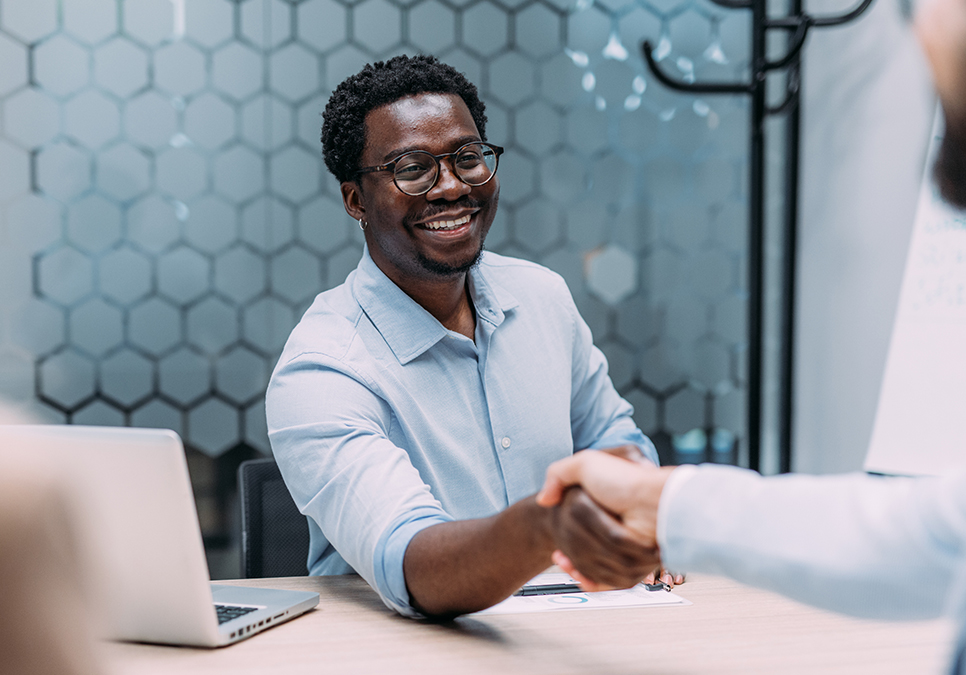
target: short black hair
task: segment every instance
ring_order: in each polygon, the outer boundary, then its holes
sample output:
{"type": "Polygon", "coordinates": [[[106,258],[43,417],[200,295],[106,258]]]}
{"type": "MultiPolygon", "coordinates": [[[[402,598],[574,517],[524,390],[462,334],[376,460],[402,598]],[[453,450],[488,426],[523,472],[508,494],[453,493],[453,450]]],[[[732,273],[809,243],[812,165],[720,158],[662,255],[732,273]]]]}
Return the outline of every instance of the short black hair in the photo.
{"type": "Polygon", "coordinates": [[[425,93],[441,93],[457,95],[466,103],[482,140],[486,141],[485,128],[486,124],[485,105],[479,98],[477,88],[459,71],[430,55],[402,56],[366,65],[359,73],[349,77],[336,87],[324,108],[321,135],[325,165],[340,182],[352,181],[359,167],[365,142],[365,117],[372,110],[405,97],[425,93]]]}

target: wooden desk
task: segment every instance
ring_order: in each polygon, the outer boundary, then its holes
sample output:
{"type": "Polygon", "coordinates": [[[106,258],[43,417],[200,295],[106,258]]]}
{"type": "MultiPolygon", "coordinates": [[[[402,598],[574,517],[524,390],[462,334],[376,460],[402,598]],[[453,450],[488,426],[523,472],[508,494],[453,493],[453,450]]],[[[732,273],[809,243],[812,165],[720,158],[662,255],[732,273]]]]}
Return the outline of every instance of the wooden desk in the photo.
{"type": "Polygon", "coordinates": [[[229,583],[318,591],[322,597],[317,610],[237,644],[216,651],[113,643],[105,644],[110,671],[122,675],[190,675],[276,673],[286,675],[330,673],[374,673],[428,675],[642,674],[773,673],[942,673],[954,631],[950,622],[888,623],[855,620],[817,610],[716,577],[696,575],[675,591],[695,603],[690,606],[465,617],[449,624],[437,625],[398,617],[385,608],[374,592],[358,577],[314,577],[240,581],[229,583]]]}

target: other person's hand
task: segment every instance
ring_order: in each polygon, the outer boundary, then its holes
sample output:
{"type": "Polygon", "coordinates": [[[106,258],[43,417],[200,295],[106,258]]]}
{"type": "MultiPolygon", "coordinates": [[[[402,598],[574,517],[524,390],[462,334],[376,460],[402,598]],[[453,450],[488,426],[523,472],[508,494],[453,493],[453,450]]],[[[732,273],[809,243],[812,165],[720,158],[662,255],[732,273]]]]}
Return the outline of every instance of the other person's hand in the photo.
{"type": "Polygon", "coordinates": [[[629,461],[653,467],[655,466],[651,460],[646,457],[637,445],[631,444],[624,444],[624,445],[596,450],[590,450],[587,452],[602,452],[629,461]]]}

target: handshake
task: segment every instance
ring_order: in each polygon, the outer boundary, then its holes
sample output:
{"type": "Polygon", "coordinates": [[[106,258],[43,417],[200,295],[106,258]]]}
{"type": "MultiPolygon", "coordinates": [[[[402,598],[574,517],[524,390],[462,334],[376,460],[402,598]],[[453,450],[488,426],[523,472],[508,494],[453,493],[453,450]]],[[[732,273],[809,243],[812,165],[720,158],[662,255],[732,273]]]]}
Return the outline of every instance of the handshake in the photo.
{"type": "Polygon", "coordinates": [[[548,469],[544,485],[536,498],[538,505],[549,508],[563,502],[578,485],[588,497],[606,512],[601,520],[600,509],[593,509],[595,521],[591,527],[589,508],[587,524],[596,536],[597,542],[566,542],[553,555],[553,562],[578,581],[585,591],[598,591],[629,587],[642,580],[651,584],[656,577],[671,585],[685,581],[683,575],[671,573],[660,567],[660,551],[657,539],[658,508],[664,485],[674,467],[658,468],[648,461],[617,448],[606,451],[583,451],[552,464],[548,469]]]}

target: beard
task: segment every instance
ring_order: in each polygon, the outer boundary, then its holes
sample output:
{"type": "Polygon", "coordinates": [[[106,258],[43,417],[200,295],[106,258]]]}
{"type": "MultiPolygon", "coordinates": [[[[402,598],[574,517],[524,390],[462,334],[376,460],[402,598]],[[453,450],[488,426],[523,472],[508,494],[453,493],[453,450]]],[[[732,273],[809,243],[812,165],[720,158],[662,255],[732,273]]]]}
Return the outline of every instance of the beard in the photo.
{"type": "MultiPolygon", "coordinates": [[[[424,270],[438,277],[449,277],[458,276],[466,273],[479,264],[484,250],[484,242],[489,230],[489,224],[481,234],[481,238],[479,248],[470,258],[454,263],[445,262],[430,258],[421,253],[417,253],[417,262],[424,270]]],[[[469,209],[482,209],[489,204],[486,200],[473,199],[468,196],[464,196],[452,204],[446,203],[431,204],[425,211],[417,216],[411,217],[404,220],[404,226],[411,227],[413,222],[427,220],[438,213],[443,212],[454,205],[469,209]]],[[[492,197],[489,203],[490,209],[495,210],[498,204],[498,194],[492,197]]]]}
{"type": "Polygon", "coordinates": [[[955,207],[966,208],[966,118],[951,119],[950,115],[946,114],[945,133],[937,157],[934,169],[934,175],[942,197],[955,207]]]}
{"type": "Polygon", "coordinates": [[[464,274],[479,264],[484,248],[482,240],[479,248],[473,257],[463,262],[452,264],[432,259],[427,257],[421,253],[418,254],[417,259],[422,268],[436,276],[445,277],[450,277],[464,274]]]}

